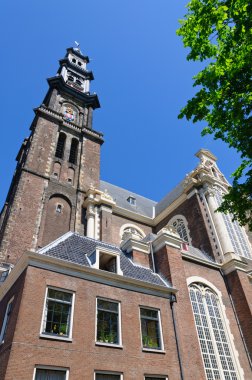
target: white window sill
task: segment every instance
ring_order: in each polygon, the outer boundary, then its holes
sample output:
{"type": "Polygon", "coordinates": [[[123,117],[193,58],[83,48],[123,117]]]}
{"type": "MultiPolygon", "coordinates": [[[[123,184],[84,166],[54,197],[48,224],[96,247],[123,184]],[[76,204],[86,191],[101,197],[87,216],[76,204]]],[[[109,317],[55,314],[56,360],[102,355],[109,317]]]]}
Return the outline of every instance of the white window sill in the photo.
{"type": "Polygon", "coordinates": [[[72,342],[73,340],[72,338],[64,337],[64,336],[44,334],[40,334],[39,337],[43,339],[57,340],[62,341],[68,342],[72,342]]]}
{"type": "Polygon", "coordinates": [[[98,346],[103,346],[115,348],[122,349],[123,347],[122,345],[110,343],[104,342],[100,342],[98,340],[95,344],[98,346]]]}
{"type": "Polygon", "coordinates": [[[161,354],[165,354],[167,352],[164,350],[152,348],[142,348],[142,351],[145,352],[157,353],[161,354]]]}

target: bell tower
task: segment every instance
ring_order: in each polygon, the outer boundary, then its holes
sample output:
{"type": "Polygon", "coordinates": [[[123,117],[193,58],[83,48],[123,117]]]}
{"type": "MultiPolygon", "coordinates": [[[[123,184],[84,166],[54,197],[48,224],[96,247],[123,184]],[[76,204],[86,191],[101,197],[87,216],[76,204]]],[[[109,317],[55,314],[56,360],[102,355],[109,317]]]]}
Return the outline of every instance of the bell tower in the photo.
{"type": "Polygon", "coordinates": [[[85,234],[85,219],[83,204],[86,192],[92,186],[99,188],[100,168],[100,147],[103,142],[102,134],[93,130],[92,125],[93,110],[100,107],[97,95],[90,93],[90,83],[94,78],[92,72],[87,69],[89,58],[81,53],[80,48],[68,48],[65,57],[59,61],[59,67],[57,75],[48,79],[49,89],[42,104],[35,111],[35,116],[30,128],[31,132],[29,138],[25,139],[16,158],[17,166],[6,201],[1,213],[0,226],[0,262],[15,264],[18,258],[28,249],[36,249],[49,243],[70,230],[85,234]]]}

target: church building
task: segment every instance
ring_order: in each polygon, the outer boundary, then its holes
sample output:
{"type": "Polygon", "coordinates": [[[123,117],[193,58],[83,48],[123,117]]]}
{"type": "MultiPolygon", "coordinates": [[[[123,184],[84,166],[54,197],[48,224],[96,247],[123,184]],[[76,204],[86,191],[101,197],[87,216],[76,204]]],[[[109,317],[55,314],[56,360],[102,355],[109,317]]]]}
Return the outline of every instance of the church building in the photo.
{"type": "Polygon", "coordinates": [[[100,150],[104,141],[102,133],[96,131],[93,122],[93,112],[100,107],[98,96],[90,91],[90,82],[95,78],[87,66],[90,60],[77,48],[68,48],[56,75],[48,79],[49,89],[41,105],[35,109],[35,116],[30,128],[30,136],[25,139],[17,155],[17,165],[0,218],[0,380],[252,380],[252,234],[233,220],[232,216],[215,212],[230,186],[216,164],[217,158],[209,151],[201,148],[196,154],[199,163],[179,184],[160,201],[154,201],[100,179],[100,150]]]}

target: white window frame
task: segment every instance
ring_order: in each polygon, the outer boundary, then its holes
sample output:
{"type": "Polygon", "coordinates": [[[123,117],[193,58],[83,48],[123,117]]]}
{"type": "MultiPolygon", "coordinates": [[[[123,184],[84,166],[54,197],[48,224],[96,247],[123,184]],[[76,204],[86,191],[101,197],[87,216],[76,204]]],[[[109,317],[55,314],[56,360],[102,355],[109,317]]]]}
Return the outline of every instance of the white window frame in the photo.
{"type": "Polygon", "coordinates": [[[66,380],[69,380],[69,368],[61,367],[52,366],[42,365],[36,365],[34,369],[33,376],[33,380],[37,379],[36,378],[36,373],[37,369],[40,370],[40,369],[43,370],[48,370],[61,371],[65,371],[66,373],[66,380]]]}
{"type": "Polygon", "coordinates": [[[190,231],[188,227],[188,223],[186,218],[182,215],[180,214],[178,214],[174,216],[169,220],[168,225],[172,225],[171,226],[176,229],[177,228],[173,226],[173,223],[179,219],[181,219],[184,225],[188,239],[188,242],[184,240],[186,244],[191,245],[192,245],[192,239],[191,241],[190,231]]]}
{"type": "MultiPolygon", "coordinates": [[[[222,294],[212,283],[205,279],[197,276],[193,276],[187,279],[188,294],[191,286],[196,283],[200,284],[205,287],[210,289],[214,293],[215,293],[218,299],[219,310],[226,335],[227,340],[233,361],[234,366],[236,370],[236,373],[238,380],[244,380],[244,375],[243,377],[244,371],[240,365],[239,358],[239,354],[235,347],[234,341],[234,337],[230,329],[229,321],[226,316],[225,309],[222,298],[222,294]]],[[[224,372],[220,372],[221,380],[224,380],[223,373],[224,372]]],[[[205,370],[205,367],[203,360],[202,354],[201,354],[203,366],[205,370]]],[[[199,341],[198,332],[197,334],[198,341],[199,341]]],[[[220,367],[222,371],[222,367],[220,364],[219,369],[220,367]]],[[[219,357],[217,361],[219,364],[219,357]]],[[[192,309],[193,317],[194,313],[192,309]]],[[[216,344],[214,339],[214,345],[216,344]]],[[[192,307],[191,299],[190,302],[192,307]]],[[[200,341],[199,346],[200,348],[200,341]]],[[[195,326],[196,329],[196,323],[195,326]]],[[[190,299],[190,294],[189,297],[190,299]]],[[[201,347],[200,350],[201,352],[201,347]]]]}
{"type": "Polygon", "coordinates": [[[40,331],[40,337],[42,338],[55,340],[68,341],[72,341],[73,321],[74,312],[75,296],[75,292],[71,290],[56,287],[52,286],[47,286],[46,289],[44,303],[42,317],[40,331]],[[47,304],[48,290],[51,289],[67,293],[71,293],[72,295],[71,312],[69,324],[70,324],[69,331],[69,335],[67,336],[63,336],[51,334],[44,332],[46,320],[47,304]]]}
{"type": "Polygon", "coordinates": [[[113,273],[121,275],[123,275],[123,273],[120,266],[120,253],[115,251],[104,248],[96,248],[95,255],[95,262],[92,266],[97,269],[100,269],[100,256],[101,254],[105,254],[110,256],[116,258],[116,272],[114,272],[106,271],[109,273],[113,273]]]}
{"type": "Polygon", "coordinates": [[[4,338],[6,334],[7,329],[9,321],[9,311],[10,305],[13,303],[14,299],[14,295],[9,301],[6,307],[5,312],[5,313],[2,325],[0,336],[0,345],[4,343],[4,338]]]}
{"type": "MultiPolygon", "coordinates": [[[[96,345],[107,346],[111,347],[122,348],[122,340],[121,321],[121,302],[117,300],[114,300],[107,298],[97,296],[96,299],[96,309],[95,328],[95,339],[96,345]],[[117,303],[118,305],[118,342],[117,344],[106,342],[101,342],[97,340],[97,331],[98,311],[98,300],[101,300],[113,303],[117,303]]],[[[104,371],[102,372],[99,373],[105,373],[104,371]]],[[[98,374],[99,372],[99,371],[97,372],[98,374]]]]}
{"type": "Polygon", "coordinates": [[[139,305],[139,313],[140,331],[140,335],[142,351],[160,353],[164,353],[164,346],[162,329],[162,325],[160,309],[157,308],[144,305],[139,305]],[[159,332],[160,334],[160,348],[147,348],[143,346],[142,339],[142,333],[141,314],[141,309],[145,309],[157,311],[158,313],[159,332]]]}
{"type": "Polygon", "coordinates": [[[96,376],[97,374],[106,375],[115,375],[120,376],[120,380],[123,380],[123,373],[119,372],[107,371],[98,370],[94,372],[94,380],[96,380],[96,376]]]}

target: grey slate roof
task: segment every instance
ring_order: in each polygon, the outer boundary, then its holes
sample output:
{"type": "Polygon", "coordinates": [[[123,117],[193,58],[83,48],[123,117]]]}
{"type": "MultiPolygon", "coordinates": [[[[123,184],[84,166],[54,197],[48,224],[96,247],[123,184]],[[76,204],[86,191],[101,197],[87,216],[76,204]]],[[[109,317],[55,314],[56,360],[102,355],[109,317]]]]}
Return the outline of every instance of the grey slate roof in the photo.
{"type": "Polygon", "coordinates": [[[132,192],[104,181],[100,181],[100,191],[105,191],[106,189],[118,206],[141,215],[146,216],[152,218],[158,215],[177,199],[183,192],[183,180],[170,192],[159,202],[154,201],[132,192]],[[131,196],[136,199],[136,205],[131,205],[127,200],[131,196]]]}
{"type": "Polygon", "coordinates": [[[137,194],[104,181],[100,181],[100,190],[104,191],[107,190],[114,200],[118,206],[123,208],[151,218],[153,217],[153,208],[158,203],[154,201],[137,194]],[[132,205],[126,200],[131,196],[136,199],[136,205],[132,205]]]}
{"type": "Polygon", "coordinates": [[[90,238],[81,236],[76,233],[67,233],[59,239],[38,251],[41,254],[53,257],[87,267],[91,267],[90,263],[87,257],[93,253],[97,247],[103,248],[112,249],[120,254],[120,264],[123,276],[153,284],[166,287],[171,287],[167,280],[161,279],[160,275],[154,273],[149,269],[136,265],[121,251],[119,247],[90,238]]]}
{"type": "Polygon", "coordinates": [[[156,214],[155,215],[157,216],[178,198],[183,192],[183,181],[181,181],[175,188],[164,197],[161,201],[157,203],[155,210],[156,214]]]}
{"type": "Polygon", "coordinates": [[[201,260],[208,261],[212,263],[216,263],[216,261],[209,255],[207,253],[200,250],[199,249],[192,246],[188,246],[188,250],[189,249],[186,253],[190,256],[197,258],[201,260]]]}

